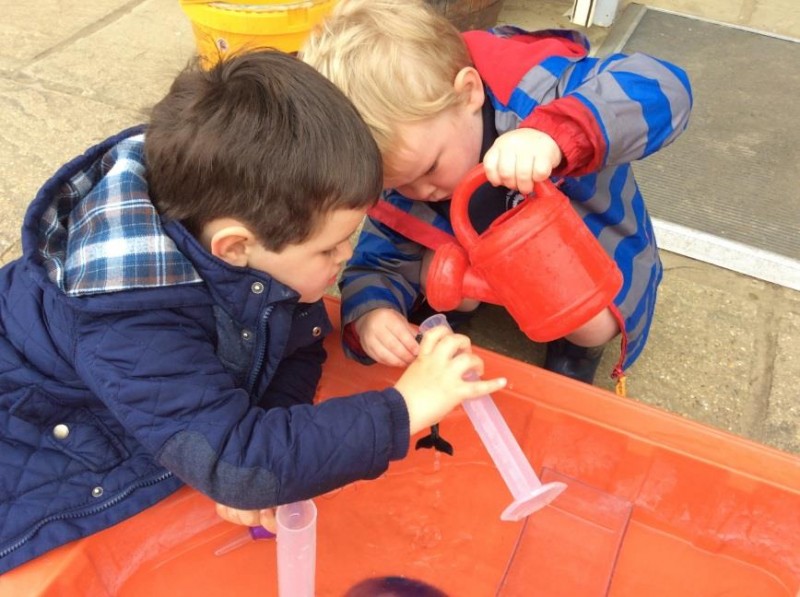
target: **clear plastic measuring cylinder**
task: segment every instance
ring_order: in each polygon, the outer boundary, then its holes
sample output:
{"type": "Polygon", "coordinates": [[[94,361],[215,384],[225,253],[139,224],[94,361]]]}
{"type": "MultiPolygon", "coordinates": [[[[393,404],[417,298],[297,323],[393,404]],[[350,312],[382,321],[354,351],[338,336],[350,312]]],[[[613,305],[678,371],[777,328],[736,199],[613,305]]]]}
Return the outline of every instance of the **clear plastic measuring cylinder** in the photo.
{"type": "Polygon", "coordinates": [[[315,591],[316,541],[316,531],[317,509],[312,499],[279,506],[276,511],[277,533],[277,555],[278,593],[279,597],[314,597],[315,591]]]}
{"type": "MultiPolygon", "coordinates": [[[[544,507],[554,499],[566,488],[566,484],[559,482],[553,482],[543,485],[535,473],[493,400],[489,394],[465,401],[461,404],[515,500],[501,514],[501,520],[514,521],[519,520],[544,507]]],[[[437,313],[423,321],[419,326],[420,334],[439,325],[450,327],[445,316],[437,313]]]]}

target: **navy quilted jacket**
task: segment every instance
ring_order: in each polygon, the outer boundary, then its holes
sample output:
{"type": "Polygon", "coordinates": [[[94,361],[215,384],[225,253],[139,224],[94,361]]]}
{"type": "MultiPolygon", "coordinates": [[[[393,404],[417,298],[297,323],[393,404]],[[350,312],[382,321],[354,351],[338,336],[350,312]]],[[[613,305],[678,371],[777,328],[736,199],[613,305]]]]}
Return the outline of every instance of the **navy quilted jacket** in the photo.
{"type": "Polygon", "coordinates": [[[158,502],[186,482],[221,503],[241,508],[261,508],[315,496],[352,481],[381,475],[391,460],[403,457],[408,449],[408,413],[396,390],[372,391],[311,406],[325,354],[321,339],[331,330],[322,303],[300,304],[294,291],[258,271],[232,267],[208,254],[180,224],[161,221],[147,197],[140,131],[124,131],[64,166],[43,186],[27,212],[23,228],[23,257],[0,270],[0,573],[60,545],[106,528],[158,502]]]}

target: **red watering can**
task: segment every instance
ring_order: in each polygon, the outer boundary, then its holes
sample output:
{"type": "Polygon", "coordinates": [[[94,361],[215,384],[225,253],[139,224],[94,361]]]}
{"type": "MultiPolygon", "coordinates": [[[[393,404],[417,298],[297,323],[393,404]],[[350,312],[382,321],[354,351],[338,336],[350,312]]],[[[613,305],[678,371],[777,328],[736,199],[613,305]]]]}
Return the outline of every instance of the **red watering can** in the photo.
{"type": "Polygon", "coordinates": [[[453,310],[465,297],[504,306],[525,334],[533,341],[545,342],[561,338],[585,324],[610,304],[623,284],[621,272],[571,206],[567,197],[548,180],[534,185],[535,197],[527,199],[497,219],[479,236],[469,220],[468,205],[473,193],[487,181],[483,166],[479,165],[470,171],[454,192],[451,207],[451,221],[459,244],[445,244],[436,250],[426,278],[426,294],[431,307],[439,311],[453,310]]]}

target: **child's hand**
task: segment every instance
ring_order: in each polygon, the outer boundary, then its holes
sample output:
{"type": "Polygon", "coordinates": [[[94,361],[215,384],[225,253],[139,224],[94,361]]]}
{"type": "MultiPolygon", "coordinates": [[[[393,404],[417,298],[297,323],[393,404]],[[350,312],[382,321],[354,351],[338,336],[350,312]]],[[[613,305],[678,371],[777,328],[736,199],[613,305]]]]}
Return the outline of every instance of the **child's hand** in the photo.
{"type": "Polygon", "coordinates": [[[425,333],[419,346],[419,355],[394,386],[404,397],[409,413],[410,431],[411,435],[438,422],[449,412],[464,400],[489,394],[506,386],[506,379],[479,380],[476,376],[483,374],[483,360],[471,352],[470,340],[465,336],[453,333],[444,326],[438,326],[425,333]]]}
{"type": "Polygon", "coordinates": [[[216,505],[216,511],[219,516],[225,520],[232,523],[251,527],[260,526],[274,534],[277,530],[275,515],[275,508],[267,508],[259,510],[240,510],[218,503],[216,505]]]}
{"type": "Polygon", "coordinates": [[[526,195],[533,191],[533,183],[547,179],[564,158],[562,152],[552,137],[536,129],[519,128],[500,135],[485,155],[483,162],[487,178],[491,184],[497,186],[502,185],[526,195]]]}
{"type": "Polygon", "coordinates": [[[413,361],[419,350],[415,337],[416,333],[402,314],[392,309],[386,308],[380,308],[369,312],[356,320],[354,325],[362,347],[367,355],[379,363],[391,366],[406,366],[413,361]]]}

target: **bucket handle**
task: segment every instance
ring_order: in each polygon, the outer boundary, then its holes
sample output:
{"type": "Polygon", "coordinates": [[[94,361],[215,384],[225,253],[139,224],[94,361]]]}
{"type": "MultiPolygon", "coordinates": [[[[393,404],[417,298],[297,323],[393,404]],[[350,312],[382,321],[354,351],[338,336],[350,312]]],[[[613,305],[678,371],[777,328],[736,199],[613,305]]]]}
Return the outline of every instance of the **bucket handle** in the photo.
{"type": "MultiPolygon", "coordinates": [[[[479,187],[488,182],[483,164],[479,163],[468,172],[455,188],[452,199],[451,210],[452,225],[456,236],[463,247],[469,252],[478,241],[479,236],[470,222],[468,209],[470,200],[479,187]]],[[[534,196],[539,197],[547,195],[558,194],[558,190],[551,181],[549,179],[534,183],[534,196]]],[[[492,225],[506,219],[515,210],[511,210],[496,220],[492,225]]]]}

